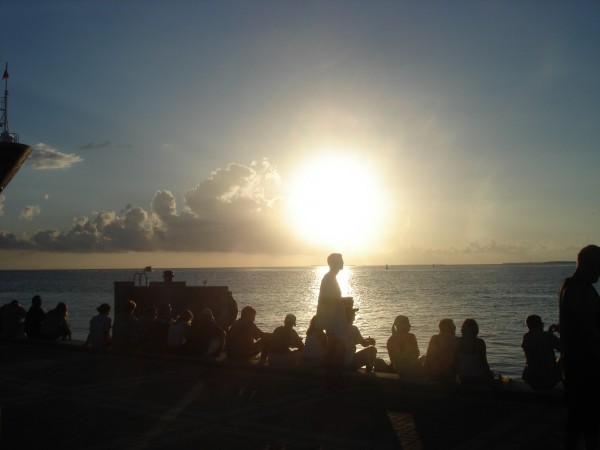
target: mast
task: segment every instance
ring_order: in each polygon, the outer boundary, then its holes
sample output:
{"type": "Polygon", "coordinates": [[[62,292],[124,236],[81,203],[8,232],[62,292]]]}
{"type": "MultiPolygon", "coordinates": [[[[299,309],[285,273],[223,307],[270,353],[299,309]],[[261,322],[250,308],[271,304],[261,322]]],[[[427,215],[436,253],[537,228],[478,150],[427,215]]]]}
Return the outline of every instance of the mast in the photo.
{"type": "Polygon", "coordinates": [[[4,82],[4,94],[2,100],[0,104],[0,110],[2,114],[0,118],[0,141],[5,142],[18,142],[18,138],[16,141],[14,139],[10,134],[8,124],[8,117],[7,113],[8,103],[8,80],[9,76],[8,71],[8,64],[6,63],[2,78],[4,82]]]}
{"type": "Polygon", "coordinates": [[[8,110],[8,64],[6,63],[2,78],[4,81],[4,94],[0,103],[0,110],[1,114],[0,119],[0,194],[4,189],[25,162],[32,150],[30,146],[24,144],[20,144],[18,134],[9,132],[7,108],[8,110]]]}

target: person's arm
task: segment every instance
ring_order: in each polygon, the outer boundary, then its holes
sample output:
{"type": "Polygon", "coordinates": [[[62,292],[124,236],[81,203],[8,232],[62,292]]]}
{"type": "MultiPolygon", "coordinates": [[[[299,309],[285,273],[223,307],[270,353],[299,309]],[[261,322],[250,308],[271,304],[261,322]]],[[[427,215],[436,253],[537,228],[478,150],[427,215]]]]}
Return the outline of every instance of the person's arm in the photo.
{"type": "Polygon", "coordinates": [[[304,344],[302,340],[296,331],[296,330],[292,329],[290,335],[291,339],[290,340],[290,347],[294,349],[298,349],[302,350],[304,348],[304,344]]]}

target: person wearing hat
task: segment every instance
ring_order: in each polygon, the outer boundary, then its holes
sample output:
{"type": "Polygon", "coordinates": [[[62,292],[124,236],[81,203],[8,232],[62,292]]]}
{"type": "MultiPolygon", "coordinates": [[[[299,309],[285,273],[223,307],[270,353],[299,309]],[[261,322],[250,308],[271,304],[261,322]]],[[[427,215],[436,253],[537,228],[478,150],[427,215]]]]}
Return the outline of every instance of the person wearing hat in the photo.
{"type": "Polygon", "coordinates": [[[416,337],[413,333],[410,333],[411,325],[407,316],[403,315],[398,315],[395,319],[392,328],[392,333],[387,342],[387,348],[393,369],[400,377],[407,378],[413,378],[419,376],[422,368],[419,362],[420,351],[418,345],[416,337]]]}
{"type": "Polygon", "coordinates": [[[284,325],[277,327],[272,334],[268,359],[271,365],[288,366],[297,366],[302,357],[304,348],[304,343],[294,328],[296,325],[296,317],[292,314],[286,314],[284,321],[284,325]]]}
{"type": "Polygon", "coordinates": [[[600,279],[600,247],[596,245],[587,245],[580,250],[577,256],[575,272],[561,283],[559,294],[559,327],[561,346],[561,359],[563,370],[567,415],[565,435],[565,448],[570,449],[578,448],[579,439],[583,437],[586,449],[597,448],[600,419],[600,383],[598,379],[598,369],[600,365],[600,297],[594,285],[600,279]]]}
{"type": "Polygon", "coordinates": [[[89,333],[84,344],[85,347],[100,348],[105,348],[111,345],[111,335],[112,321],[109,315],[111,307],[108,303],[103,303],[97,308],[98,314],[90,320],[90,324],[89,333]]]}
{"type": "Polygon", "coordinates": [[[203,308],[200,312],[199,316],[193,320],[190,332],[184,347],[184,352],[190,354],[207,357],[217,357],[221,355],[225,344],[226,332],[218,325],[210,308],[203,308]]]}
{"type": "Polygon", "coordinates": [[[355,371],[364,366],[365,368],[365,373],[372,373],[376,359],[377,352],[375,339],[370,337],[364,338],[354,322],[358,308],[347,308],[348,331],[345,344],[344,368],[355,371]],[[357,343],[365,347],[357,352],[356,349],[357,343]]]}

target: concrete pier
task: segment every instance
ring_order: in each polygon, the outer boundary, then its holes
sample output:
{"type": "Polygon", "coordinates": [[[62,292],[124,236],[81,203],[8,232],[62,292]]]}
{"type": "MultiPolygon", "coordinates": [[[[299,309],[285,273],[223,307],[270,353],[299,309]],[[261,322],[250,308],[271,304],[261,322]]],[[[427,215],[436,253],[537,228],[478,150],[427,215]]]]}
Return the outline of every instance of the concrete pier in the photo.
{"type": "Polygon", "coordinates": [[[0,342],[0,448],[4,450],[45,448],[70,449],[315,449],[533,449],[553,450],[562,448],[565,412],[560,391],[546,396],[511,388],[476,390],[437,387],[418,383],[403,383],[392,375],[352,373],[346,377],[347,388],[338,394],[324,390],[324,377],[321,372],[298,369],[280,370],[268,367],[212,362],[174,356],[109,351],[103,352],[82,349],[77,343],[33,345],[29,343],[0,342]]]}

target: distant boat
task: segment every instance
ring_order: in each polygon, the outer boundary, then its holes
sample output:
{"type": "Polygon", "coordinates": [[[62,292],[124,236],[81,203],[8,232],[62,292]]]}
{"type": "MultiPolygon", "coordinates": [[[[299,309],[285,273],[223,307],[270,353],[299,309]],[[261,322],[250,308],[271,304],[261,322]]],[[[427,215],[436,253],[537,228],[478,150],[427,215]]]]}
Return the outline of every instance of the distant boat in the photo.
{"type": "Polygon", "coordinates": [[[8,100],[8,70],[7,64],[2,78],[5,82],[4,96],[0,105],[0,110],[1,114],[0,121],[0,193],[5,189],[8,184],[28,158],[32,150],[30,146],[19,143],[19,136],[14,133],[10,133],[8,125],[8,114],[7,110],[8,100]]]}
{"type": "Polygon", "coordinates": [[[144,271],[145,272],[151,272],[153,271],[152,266],[145,266],[144,271]]]}
{"type": "Polygon", "coordinates": [[[387,263],[385,267],[386,270],[390,268],[389,267],[387,263]]]}

